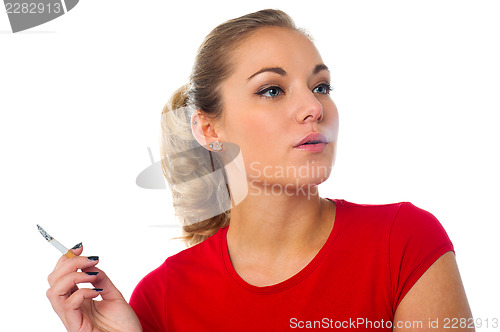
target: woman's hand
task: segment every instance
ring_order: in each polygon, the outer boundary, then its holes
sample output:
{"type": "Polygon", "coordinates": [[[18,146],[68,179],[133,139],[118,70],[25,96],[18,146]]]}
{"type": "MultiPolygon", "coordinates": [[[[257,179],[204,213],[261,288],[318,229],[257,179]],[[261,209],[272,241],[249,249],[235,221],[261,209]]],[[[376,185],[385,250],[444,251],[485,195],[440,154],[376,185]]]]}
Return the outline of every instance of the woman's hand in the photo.
{"type": "Polygon", "coordinates": [[[50,287],[47,292],[47,297],[68,331],[75,332],[120,331],[132,332],[137,331],[142,331],[141,325],[134,311],[125,300],[122,295],[103,271],[95,267],[98,262],[98,257],[93,256],[85,257],[80,255],[84,248],[72,249],[76,257],[69,258],[62,256],[57,263],[54,270],[48,277],[50,287]],[[91,283],[96,289],[83,288],[79,289],[76,285],[80,283],[91,283]],[[102,301],[92,300],[99,295],[102,297],[102,301]]]}

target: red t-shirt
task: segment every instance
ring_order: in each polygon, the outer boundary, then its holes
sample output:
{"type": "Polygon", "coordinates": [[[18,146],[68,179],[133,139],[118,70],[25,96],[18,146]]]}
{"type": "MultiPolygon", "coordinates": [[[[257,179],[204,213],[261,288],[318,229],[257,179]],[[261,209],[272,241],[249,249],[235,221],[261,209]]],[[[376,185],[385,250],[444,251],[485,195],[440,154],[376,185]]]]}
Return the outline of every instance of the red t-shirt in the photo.
{"type": "Polygon", "coordinates": [[[229,257],[226,240],[227,226],[208,239],[169,258],[160,266],[149,274],[138,284],[131,297],[130,304],[137,314],[145,331],[282,331],[306,328],[347,328],[378,331],[391,330],[394,314],[401,300],[424,272],[443,254],[454,249],[453,245],[441,224],[432,214],[407,202],[379,205],[358,204],[339,199],[332,199],[336,204],[336,215],[333,228],[325,244],[309,264],[294,276],[275,285],[259,287],[246,283],[234,270],[229,257]]]}

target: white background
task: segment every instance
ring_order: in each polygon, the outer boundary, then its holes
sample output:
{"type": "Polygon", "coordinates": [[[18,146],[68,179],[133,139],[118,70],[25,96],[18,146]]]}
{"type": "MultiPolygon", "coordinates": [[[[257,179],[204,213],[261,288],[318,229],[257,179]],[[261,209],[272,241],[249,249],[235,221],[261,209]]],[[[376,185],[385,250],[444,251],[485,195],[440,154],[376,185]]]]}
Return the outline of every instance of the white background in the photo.
{"type": "Polygon", "coordinates": [[[12,34],[6,13],[0,13],[0,116],[1,171],[0,176],[2,237],[0,243],[2,256],[0,313],[4,331],[63,331],[63,327],[46,298],[47,278],[60,254],[41,237],[35,228],[38,223],[69,248],[82,240],[85,255],[100,255],[100,265],[128,299],[139,279],[185,246],[173,238],[181,233],[174,220],[169,190],[145,190],[135,185],[136,176],[151,163],[146,149],[150,146],[157,161],[160,111],[171,93],[187,80],[197,47],[212,28],[230,18],[268,7],[286,10],[300,26],[308,28],[333,75],[333,97],[341,114],[337,159],[331,178],[321,186],[322,196],[369,204],[409,201],[437,216],[455,245],[456,256],[473,315],[481,320],[500,318],[499,258],[499,181],[500,43],[499,5],[497,1],[304,1],[295,5],[287,1],[252,1],[244,4],[234,1],[112,1],[82,1],[71,11],[58,19],[23,32],[12,34]]]}

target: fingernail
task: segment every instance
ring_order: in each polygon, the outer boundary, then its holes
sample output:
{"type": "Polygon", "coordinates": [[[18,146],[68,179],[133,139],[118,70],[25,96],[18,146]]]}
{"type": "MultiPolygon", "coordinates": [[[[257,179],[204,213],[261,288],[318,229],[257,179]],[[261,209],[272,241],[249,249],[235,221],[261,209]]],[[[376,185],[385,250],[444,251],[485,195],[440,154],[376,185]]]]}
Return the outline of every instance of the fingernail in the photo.
{"type": "Polygon", "coordinates": [[[70,249],[77,249],[81,247],[82,246],[82,242],[81,242],[77,244],[70,249]]]}
{"type": "Polygon", "coordinates": [[[99,292],[103,291],[103,289],[101,288],[93,288],[93,290],[99,292]]]}
{"type": "Polygon", "coordinates": [[[94,276],[98,274],[100,272],[85,272],[87,275],[94,276]]]}
{"type": "Polygon", "coordinates": [[[92,261],[96,261],[100,259],[99,258],[98,256],[88,256],[87,258],[92,261]]]}

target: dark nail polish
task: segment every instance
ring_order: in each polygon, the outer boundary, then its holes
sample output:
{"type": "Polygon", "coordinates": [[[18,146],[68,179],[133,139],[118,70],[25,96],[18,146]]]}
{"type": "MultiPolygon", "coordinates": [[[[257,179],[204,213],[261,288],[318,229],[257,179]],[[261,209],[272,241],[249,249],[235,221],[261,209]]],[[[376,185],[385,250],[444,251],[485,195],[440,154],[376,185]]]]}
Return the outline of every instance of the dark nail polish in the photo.
{"type": "Polygon", "coordinates": [[[93,288],[93,290],[99,292],[103,291],[103,289],[101,288],[93,288]]]}
{"type": "Polygon", "coordinates": [[[81,247],[82,246],[82,242],[81,242],[77,244],[70,249],[77,249],[81,247]]]}
{"type": "Polygon", "coordinates": [[[96,261],[100,259],[99,258],[98,256],[88,256],[87,258],[92,261],[96,261]]]}
{"type": "Polygon", "coordinates": [[[98,274],[100,272],[85,272],[87,275],[94,276],[98,274]]]}

